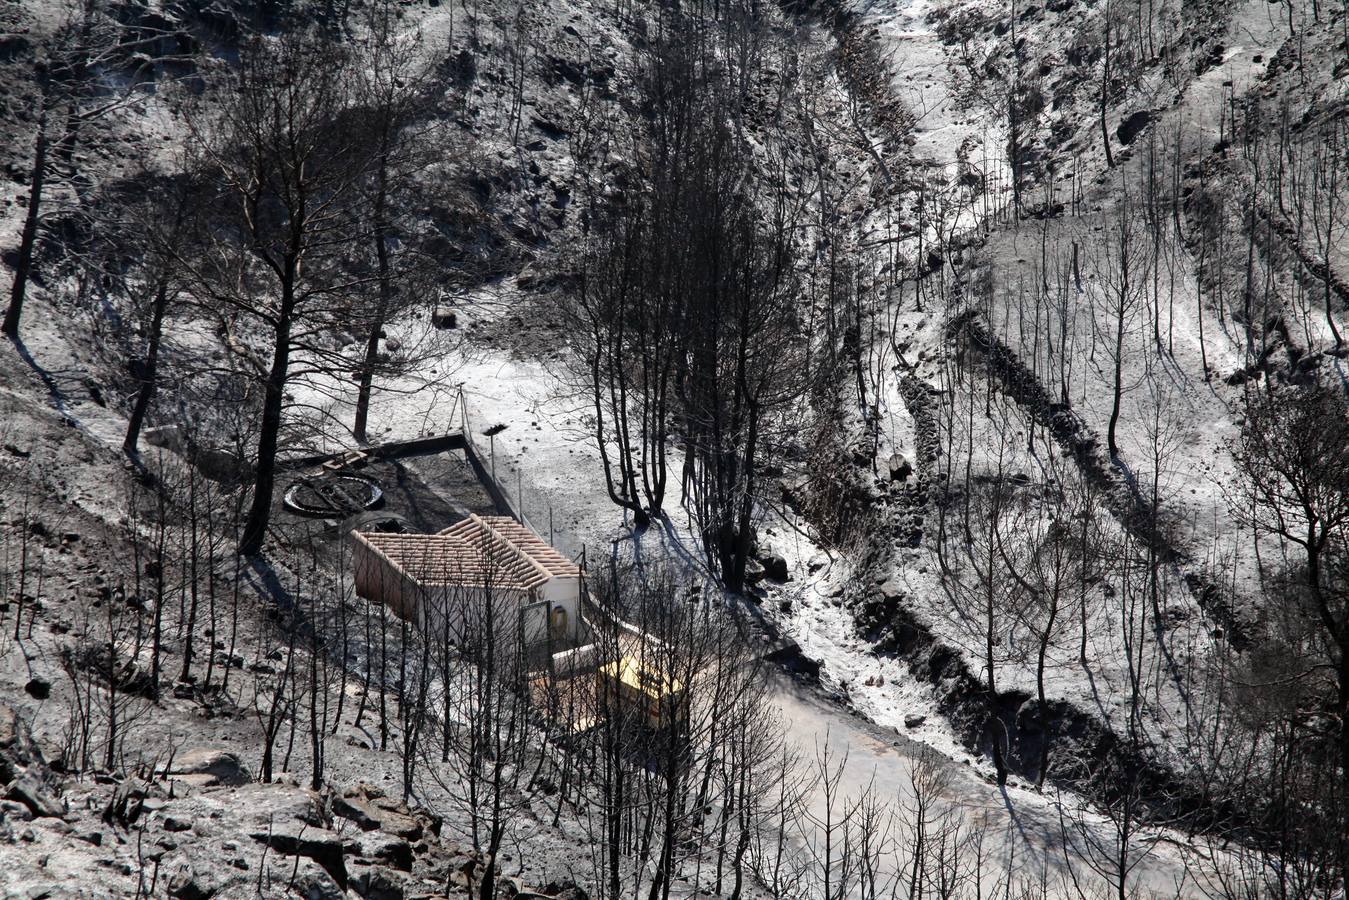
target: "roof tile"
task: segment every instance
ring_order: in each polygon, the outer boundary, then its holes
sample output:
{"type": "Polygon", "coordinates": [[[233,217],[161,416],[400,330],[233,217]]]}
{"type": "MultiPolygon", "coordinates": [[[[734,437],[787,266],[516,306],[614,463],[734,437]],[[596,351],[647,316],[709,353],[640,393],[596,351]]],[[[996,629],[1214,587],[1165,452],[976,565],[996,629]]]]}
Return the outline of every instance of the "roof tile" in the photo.
{"type": "Polygon", "coordinates": [[[579,576],[580,568],[550,546],[531,530],[509,516],[471,516],[435,534],[398,534],[358,532],[358,536],[386,557],[392,565],[422,585],[484,587],[529,591],[558,576],[579,576]]]}

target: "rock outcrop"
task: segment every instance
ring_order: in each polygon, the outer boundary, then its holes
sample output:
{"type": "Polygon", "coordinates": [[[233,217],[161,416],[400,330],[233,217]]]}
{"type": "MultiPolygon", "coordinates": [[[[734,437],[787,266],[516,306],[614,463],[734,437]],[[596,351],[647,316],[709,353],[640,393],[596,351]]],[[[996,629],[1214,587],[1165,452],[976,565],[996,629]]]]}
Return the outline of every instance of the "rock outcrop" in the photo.
{"type": "Polygon", "coordinates": [[[19,803],[37,817],[61,817],[66,810],[42,753],[34,741],[27,722],[14,708],[0,705],[0,781],[5,799],[19,803]]]}
{"type": "Polygon", "coordinates": [[[169,774],[200,786],[225,785],[243,785],[253,780],[236,753],[218,748],[195,748],[177,757],[171,767],[169,774]]]}

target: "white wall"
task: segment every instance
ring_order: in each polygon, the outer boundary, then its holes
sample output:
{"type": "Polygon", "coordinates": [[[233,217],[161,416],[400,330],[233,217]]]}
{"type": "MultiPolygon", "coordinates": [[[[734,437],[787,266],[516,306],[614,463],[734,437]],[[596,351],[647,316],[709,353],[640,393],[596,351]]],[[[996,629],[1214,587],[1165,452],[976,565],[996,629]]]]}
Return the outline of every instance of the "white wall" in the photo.
{"type": "Polygon", "coordinates": [[[574,639],[578,637],[580,624],[580,583],[579,576],[555,576],[543,585],[539,590],[540,599],[548,602],[551,607],[561,606],[567,611],[567,637],[574,639]]]}

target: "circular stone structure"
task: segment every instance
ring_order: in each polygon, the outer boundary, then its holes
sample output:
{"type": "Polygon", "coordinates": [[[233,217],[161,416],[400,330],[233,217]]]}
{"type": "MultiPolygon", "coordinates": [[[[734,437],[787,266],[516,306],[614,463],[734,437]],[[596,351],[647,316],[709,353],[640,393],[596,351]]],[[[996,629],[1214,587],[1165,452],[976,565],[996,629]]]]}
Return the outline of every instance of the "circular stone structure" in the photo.
{"type": "Polygon", "coordinates": [[[347,474],[326,474],[297,478],[288,488],[283,497],[283,506],[292,512],[302,516],[325,518],[345,518],[363,511],[376,508],[382,502],[382,491],[376,482],[367,477],[347,474]]]}

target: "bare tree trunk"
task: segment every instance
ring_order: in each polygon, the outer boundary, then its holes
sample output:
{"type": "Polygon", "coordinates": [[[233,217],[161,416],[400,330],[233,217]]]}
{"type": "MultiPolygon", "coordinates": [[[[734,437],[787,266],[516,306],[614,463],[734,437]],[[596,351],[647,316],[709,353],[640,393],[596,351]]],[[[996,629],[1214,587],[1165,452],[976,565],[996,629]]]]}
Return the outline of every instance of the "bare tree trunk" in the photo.
{"type": "Polygon", "coordinates": [[[291,320],[295,304],[294,291],[294,277],[298,270],[298,261],[289,261],[285,269],[286,277],[282,287],[283,298],[276,326],[275,343],[272,366],[266,384],[257,455],[257,461],[252,502],[238,551],[242,556],[256,556],[261,550],[269,521],[274,490],[276,459],[289,360],[291,320]]]}
{"type": "Polygon", "coordinates": [[[389,308],[392,289],[390,264],[388,248],[387,193],[388,160],[387,153],[381,159],[379,166],[373,239],[376,250],[379,296],[376,314],[370,325],[366,344],[364,360],[360,368],[353,429],[353,434],[357,441],[363,443],[367,441],[367,423],[374,371],[377,362],[379,343],[389,308]]]}
{"type": "Polygon", "coordinates": [[[1114,374],[1111,411],[1108,423],[1107,434],[1108,451],[1112,459],[1118,457],[1117,428],[1121,412],[1122,394],[1122,362],[1125,315],[1124,303],[1122,302],[1117,318],[1114,353],[1114,374]]]}
{"type": "Polygon", "coordinates": [[[1106,117],[1109,90],[1111,41],[1111,5],[1107,2],[1105,10],[1104,52],[1102,76],[1099,101],[1099,123],[1107,166],[1113,169],[1114,163],[1106,117]]]}
{"type": "Polygon", "coordinates": [[[167,279],[162,277],[157,286],[145,359],[141,361],[138,376],[140,383],[128,424],[122,450],[129,456],[136,456],[139,436],[150,404],[156,391],[157,383],[157,364],[162,334],[162,323],[167,305],[168,291],[167,279]]]}
{"type": "Polygon", "coordinates": [[[13,339],[18,339],[20,320],[26,295],[26,288],[30,275],[38,228],[41,199],[46,178],[46,161],[49,143],[47,111],[45,107],[40,117],[30,180],[30,189],[27,208],[11,290],[10,302],[0,332],[13,339]]]}

